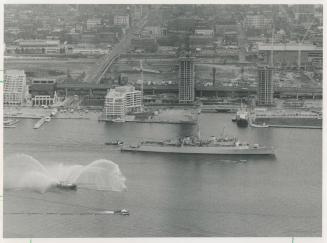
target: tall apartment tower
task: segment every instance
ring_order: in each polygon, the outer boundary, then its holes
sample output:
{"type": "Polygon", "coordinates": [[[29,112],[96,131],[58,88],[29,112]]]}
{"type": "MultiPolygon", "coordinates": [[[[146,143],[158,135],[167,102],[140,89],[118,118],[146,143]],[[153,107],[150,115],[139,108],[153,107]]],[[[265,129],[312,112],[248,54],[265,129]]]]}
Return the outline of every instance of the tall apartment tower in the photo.
{"type": "Polygon", "coordinates": [[[23,104],[28,94],[28,87],[26,84],[26,76],[24,70],[6,70],[4,74],[4,104],[13,105],[19,105],[23,104]]]}
{"type": "Polygon", "coordinates": [[[267,66],[260,66],[262,67],[258,67],[258,89],[257,94],[258,98],[257,103],[259,105],[265,106],[269,106],[273,105],[273,91],[272,72],[272,68],[267,66]]]}
{"type": "Polygon", "coordinates": [[[179,103],[183,104],[192,103],[194,102],[195,96],[195,91],[194,70],[194,65],[193,58],[189,57],[181,57],[179,60],[179,103]]]}

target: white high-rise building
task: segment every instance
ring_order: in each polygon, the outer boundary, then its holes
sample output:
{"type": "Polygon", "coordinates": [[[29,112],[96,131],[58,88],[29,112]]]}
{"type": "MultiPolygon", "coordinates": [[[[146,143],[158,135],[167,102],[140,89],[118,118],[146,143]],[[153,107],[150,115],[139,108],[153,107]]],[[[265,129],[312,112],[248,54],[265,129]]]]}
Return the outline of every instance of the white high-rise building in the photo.
{"type": "Polygon", "coordinates": [[[118,119],[125,120],[125,117],[128,112],[136,111],[140,111],[142,108],[142,92],[136,89],[132,86],[121,86],[111,90],[107,94],[105,98],[104,115],[106,120],[113,120],[118,119]]]}
{"type": "Polygon", "coordinates": [[[258,105],[269,106],[273,105],[273,89],[272,72],[272,68],[267,66],[263,66],[258,68],[258,89],[257,93],[258,97],[258,101],[257,103],[258,105]]]}
{"type": "Polygon", "coordinates": [[[6,70],[4,74],[4,104],[13,105],[20,105],[24,103],[28,95],[28,87],[26,84],[26,76],[24,70],[6,70]]]}
{"type": "Polygon", "coordinates": [[[182,57],[178,60],[180,61],[179,74],[179,103],[193,103],[195,98],[195,92],[194,69],[194,62],[193,58],[189,57],[182,57]]]}

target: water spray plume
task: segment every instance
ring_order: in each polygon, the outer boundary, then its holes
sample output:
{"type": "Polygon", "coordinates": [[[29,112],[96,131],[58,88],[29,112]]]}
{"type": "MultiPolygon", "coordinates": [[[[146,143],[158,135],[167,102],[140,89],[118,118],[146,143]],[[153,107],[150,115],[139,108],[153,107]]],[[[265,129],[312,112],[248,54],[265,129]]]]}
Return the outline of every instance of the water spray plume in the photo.
{"type": "Polygon", "coordinates": [[[119,191],[127,190],[125,183],[126,179],[122,174],[117,164],[109,160],[103,159],[97,160],[85,166],[76,164],[74,165],[66,165],[62,163],[52,164],[48,166],[41,165],[43,164],[31,156],[24,154],[15,154],[5,158],[4,169],[4,189],[27,190],[31,190],[43,193],[53,188],[55,188],[58,183],[63,182],[76,184],[79,187],[98,190],[119,191]]]}

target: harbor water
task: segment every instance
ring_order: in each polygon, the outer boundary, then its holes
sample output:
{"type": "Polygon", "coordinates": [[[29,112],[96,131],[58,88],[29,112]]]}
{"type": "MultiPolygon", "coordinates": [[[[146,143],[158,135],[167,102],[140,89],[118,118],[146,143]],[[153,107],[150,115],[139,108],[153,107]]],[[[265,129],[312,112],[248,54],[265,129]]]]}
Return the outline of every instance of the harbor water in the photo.
{"type": "MultiPolygon", "coordinates": [[[[125,179],[126,190],[100,190],[89,188],[80,188],[76,191],[59,191],[11,190],[4,188],[4,237],[145,237],[282,237],[291,236],[316,237],[321,236],[322,228],[322,129],[262,128],[239,128],[231,121],[233,114],[200,114],[200,131],[202,137],[224,134],[238,137],[241,141],[275,147],[276,157],[246,156],[182,155],[151,153],[140,153],[120,152],[118,147],[104,145],[108,141],[119,139],[129,143],[134,143],[143,139],[166,139],[198,134],[195,126],[178,124],[112,123],[99,122],[95,119],[53,119],[38,129],[32,129],[36,120],[22,119],[17,125],[17,129],[4,129],[4,163],[6,167],[13,156],[30,157],[47,167],[61,165],[61,172],[65,174],[65,168],[76,166],[86,166],[97,160],[110,161],[117,166],[125,179]],[[127,208],[131,216],[123,216],[105,212],[127,208]]],[[[5,177],[10,176],[8,171],[4,170],[5,177]]]]}

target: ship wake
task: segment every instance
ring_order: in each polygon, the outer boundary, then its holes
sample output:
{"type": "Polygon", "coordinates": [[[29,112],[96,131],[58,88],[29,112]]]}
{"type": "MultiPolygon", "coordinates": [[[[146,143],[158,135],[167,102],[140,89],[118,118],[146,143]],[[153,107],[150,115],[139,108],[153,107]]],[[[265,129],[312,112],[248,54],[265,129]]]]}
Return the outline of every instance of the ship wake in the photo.
{"type": "Polygon", "coordinates": [[[42,193],[44,193],[56,187],[58,184],[63,182],[77,185],[78,188],[82,187],[89,189],[112,191],[122,191],[127,189],[125,183],[126,179],[120,170],[119,166],[112,161],[104,159],[96,160],[87,165],[81,165],[77,164],[73,165],[67,165],[60,163],[54,163],[50,165],[45,165],[36,159],[29,155],[23,154],[14,154],[4,159],[4,189],[9,190],[30,190],[42,193]]]}

